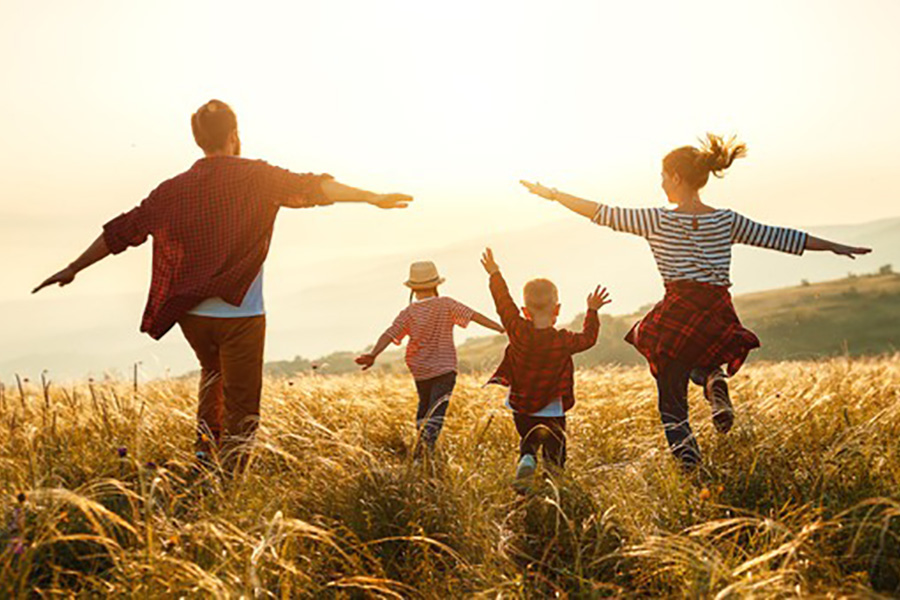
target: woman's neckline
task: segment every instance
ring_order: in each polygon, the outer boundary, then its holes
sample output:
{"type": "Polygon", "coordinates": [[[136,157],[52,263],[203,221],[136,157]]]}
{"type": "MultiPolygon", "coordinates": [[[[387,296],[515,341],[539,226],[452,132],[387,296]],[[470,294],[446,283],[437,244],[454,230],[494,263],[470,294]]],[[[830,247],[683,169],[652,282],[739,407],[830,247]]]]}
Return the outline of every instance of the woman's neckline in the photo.
{"type": "Polygon", "coordinates": [[[700,217],[717,214],[728,209],[724,209],[714,208],[712,210],[705,212],[694,212],[678,211],[677,209],[665,208],[663,209],[670,214],[681,215],[695,217],[700,217]]]}

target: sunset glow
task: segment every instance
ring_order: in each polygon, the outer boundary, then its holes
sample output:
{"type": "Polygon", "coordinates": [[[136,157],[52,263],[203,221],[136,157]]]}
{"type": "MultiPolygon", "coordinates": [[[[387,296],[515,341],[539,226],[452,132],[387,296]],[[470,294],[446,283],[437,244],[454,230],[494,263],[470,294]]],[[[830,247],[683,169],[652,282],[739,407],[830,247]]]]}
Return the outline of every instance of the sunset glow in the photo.
{"type": "MultiPolygon", "coordinates": [[[[138,203],[159,182],[189,167],[199,154],[190,136],[189,113],[209,98],[222,98],[237,110],[245,155],[299,171],[330,172],[342,181],[376,190],[410,192],[416,205],[401,215],[344,207],[328,213],[283,214],[276,229],[266,284],[272,307],[300,287],[348,276],[364,262],[395,256],[409,262],[442,247],[565,218],[555,208],[522,192],[516,181],[525,176],[584,196],[635,206],[661,205],[659,161],[670,148],[694,142],[703,132],[735,133],[749,144],[750,157],[706,190],[706,198],[767,220],[802,226],[859,222],[897,215],[896,140],[900,134],[900,39],[896,35],[900,4],[893,2],[571,2],[459,2],[439,5],[422,2],[219,3],[15,2],[0,5],[0,43],[7,59],[3,65],[0,248],[6,273],[0,299],[18,307],[37,278],[88,243],[106,220],[138,203]]],[[[142,247],[88,274],[65,292],[70,299],[142,293],[146,290],[148,249],[142,247]]],[[[297,354],[333,349],[326,339],[297,341],[297,354]]],[[[135,317],[118,327],[133,333],[135,317]]]]}

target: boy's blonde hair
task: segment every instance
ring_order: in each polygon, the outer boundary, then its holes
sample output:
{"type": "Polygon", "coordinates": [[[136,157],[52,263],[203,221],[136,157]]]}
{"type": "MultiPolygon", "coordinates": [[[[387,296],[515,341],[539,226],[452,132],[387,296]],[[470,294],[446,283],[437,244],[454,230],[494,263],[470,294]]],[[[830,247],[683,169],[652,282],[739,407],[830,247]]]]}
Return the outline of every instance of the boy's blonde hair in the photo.
{"type": "Polygon", "coordinates": [[[529,281],[524,287],[523,293],[525,305],[531,312],[543,313],[552,310],[558,303],[558,290],[554,283],[547,279],[540,278],[529,281]]]}

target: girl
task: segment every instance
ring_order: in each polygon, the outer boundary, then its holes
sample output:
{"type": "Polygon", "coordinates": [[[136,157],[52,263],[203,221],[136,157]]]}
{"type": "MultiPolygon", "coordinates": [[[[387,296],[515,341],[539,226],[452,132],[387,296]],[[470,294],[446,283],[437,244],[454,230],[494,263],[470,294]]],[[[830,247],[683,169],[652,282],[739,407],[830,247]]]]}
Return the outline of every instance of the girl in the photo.
{"type": "Polygon", "coordinates": [[[709,133],[701,147],[684,146],[667,153],[662,164],[662,188],[674,209],[651,208],[635,209],[613,207],[579,198],[536,184],[521,182],[531,192],[560,204],[602,226],[644,237],[649,243],[666,288],[665,297],[625,336],[646,358],[658,385],[659,408],[667,439],[673,453],[690,470],[700,462],[700,451],[688,421],[687,389],[689,380],[703,387],[705,397],[712,405],[715,428],[724,434],[732,427],[734,416],[722,364],[727,365],[728,376],[737,372],[751,350],[761,345],[755,334],[742,326],[735,312],[728,289],[730,285],[731,246],[737,242],[800,255],[806,250],[829,251],[852,258],[871,251],[867,248],[851,247],[815,237],[797,230],[760,224],[728,209],[717,209],[703,203],[699,193],[712,173],[718,178],[738,158],[745,156],[747,147],[731,138],[727,141],[709,133]]]}
{"type": "Polygon", "coordinates": [[[453,337],[453,326],[465,327],[472,321],[500,333],[505,333],[501,325],[451,298],[439,296],[438,286],[446,280],[439,276],[437,269],[431,261],[413,263],[410,268],[410,277],[404,284],[411,289],[409,306],[402,310],[393,323],[380,337],[371,351],[358,357],[355,361],[366,370],[373,365],[378,355],[392,342],[399,344],[406,335],[410,337],[406,351],[406,363],[415,380],[419,401],[416,419],[419,436],[417,452],[421,449],[423,440],[428,451],[432,451],[441,429],[457,374],[457,357],[453,337]]]}

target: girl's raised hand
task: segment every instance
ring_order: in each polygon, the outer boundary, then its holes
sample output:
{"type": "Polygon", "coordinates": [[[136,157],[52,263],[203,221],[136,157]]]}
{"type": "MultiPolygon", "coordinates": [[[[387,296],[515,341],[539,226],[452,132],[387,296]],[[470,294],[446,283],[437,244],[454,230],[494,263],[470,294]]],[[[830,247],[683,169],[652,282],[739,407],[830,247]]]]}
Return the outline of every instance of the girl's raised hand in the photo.
{"type": "Polygon", "coordinates": [[[520,180],[520,183],[527,188],[529,192],[549,200],[555,200],[557,192],[555,189],[548,188],[538,183],[531,183],[524,180],[520,180]]]}

